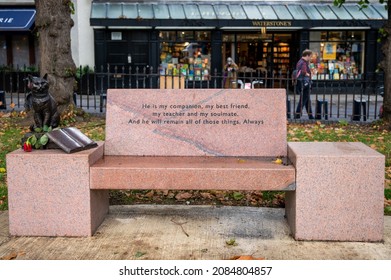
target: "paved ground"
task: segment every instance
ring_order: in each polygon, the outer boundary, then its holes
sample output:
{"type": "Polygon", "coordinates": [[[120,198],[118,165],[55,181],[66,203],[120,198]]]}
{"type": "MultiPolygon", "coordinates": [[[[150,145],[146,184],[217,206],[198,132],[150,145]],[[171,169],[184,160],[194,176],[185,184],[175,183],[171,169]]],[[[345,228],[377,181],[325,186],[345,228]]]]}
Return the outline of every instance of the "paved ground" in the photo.
{"type": "Polygon", "coordinates": [[[187,206],[173,206],[139,205],[137,206],[111,206],[109,215],[93,237],[75,238],[53,237],[10,237],[8,233],[8,211],[0,212],[0,259],[18,259],[49,260],[53,259],[86,260],[113,259],[113,260],[140,259],[170,260],[174,259],[189,260],[223,260],[242,255],[251,255],[255,258],[265,258],[269,260],[322,260],[326,259],[335,260],[391,260],[391,216],[385,216],[385,226],[384,243],[343,242],[297,242],[290,235],[290,231],[284,217],[284,209],[266,208],[237,207],[187,206]],[[233,245],[225,244],[228,240],[232,240],[233,245]]]}

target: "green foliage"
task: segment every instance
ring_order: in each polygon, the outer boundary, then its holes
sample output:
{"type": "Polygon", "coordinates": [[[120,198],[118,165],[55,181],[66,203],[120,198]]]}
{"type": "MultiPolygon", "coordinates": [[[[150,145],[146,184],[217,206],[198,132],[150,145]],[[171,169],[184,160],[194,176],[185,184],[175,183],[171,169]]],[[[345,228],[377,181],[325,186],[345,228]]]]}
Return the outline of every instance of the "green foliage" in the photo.
{"type": "Polygon", "coordinates": [[[48,139],[49,140],[47,135],[46,134],[44,135],[40,138],[40,141],[39,141],[42,146],[46,145],[48,143],[48,139]]]}
{"type": "Polygon", "coordinates": [[[264,191],[262,194],[262,199],[266,202],[267,202],[271,203],[274,198],[274,196],[275,192],[271,191],[264,191]]]}
{"type": "Polygon", "coordinates": [[[228,240],[227,239],[226,244],[229,246],[236,246],[239,244],[237,243],[236,242],[235,238],[232,238],[228,240]]]}
{"type": "Polygon", "coordinates": [[[341,7],[345,2],[345,0],[334,0],[333,2],[335,7],[336,6],[341,7]]]}
{"type": "Polygon", "coordinates": [[[244,198],[244,195],[240,192],[234,192],[232,195],[233,199],[238,200],[240,200],[244,198]]]}
{"type": "Polygon", "coordinates": [[[347,126],[349,124],[348,121],[344,120],[339,120],[339,124],[342,126],[347,126]]]}
{"type": "Polygon", "coordinates": [[[70,13],[73,15],[75,14],[75,7],[73,2],[71,1],[70,0],[68,4],[69,4],[70,13]]]}
{"type": "Polygon", "coordinates": [[[64,71],[65,78],[66,77],[74,77],[76,73],[76,69],[74,69],[70,67],[69,68],[65,68],[64,71]]]}
{"type": "Polygon", "coordinates": [[[360,0],[358,3],[360,7],[360,10],[364,8],[367,8],[369,4],[369,1],[367,0],[360,0]]]}
{"type": "Polygon", "coordinates": [[[8,195],[7,188],[5,184],[0,182],[0,211],[3,211],[8,209],[8,195]]]}
{"type": "Polygon", "coordinates": [[[29,137],[26,141],[27,142],[28,142],[36,149],[40,149],[42,148],[48,143],[49,139],[46,133],[52,131],[52,127],[46,125],[42,128],[34,128],[34,134],[29,137]]]}
{"type": "Polygon", "coordinates": [[[384,194],[386,199],[391,200],[391,189],[385,189],[384,194]]]}
{"type": "Polygon", "coordinates": [[[81,66],[77,68],[76,73],[76,78],[78,78],[78,79],[87,74],[93,73],[94,72],[93,69],[92,69],[87,65],[85,66],[81,66]]]}
{"type": "Polygon", "coordinates": [[[20,143],[14,139],[19,139],[20,135],[21,129],[12,124],[13,123],[3,122],[0,117],[0,211],[7,210],[8,208],[8,195],[6,181],[6,165],[5,158],[7,153],[16,149],[20,147],[20,143]]]}
{"type": "Polygon", "coordinates": [[[135,255],[135,258],[139,258],[145,255],[147,253],[143,252],[137,251],[135,255]]]}
{"type": "Polygon", "coordinates": [[[388,36],[388,32],[383,28],[379,28],[378,32],[378,36],[377,41],[378,43],[382,43],[387,37],[388,36]]]}

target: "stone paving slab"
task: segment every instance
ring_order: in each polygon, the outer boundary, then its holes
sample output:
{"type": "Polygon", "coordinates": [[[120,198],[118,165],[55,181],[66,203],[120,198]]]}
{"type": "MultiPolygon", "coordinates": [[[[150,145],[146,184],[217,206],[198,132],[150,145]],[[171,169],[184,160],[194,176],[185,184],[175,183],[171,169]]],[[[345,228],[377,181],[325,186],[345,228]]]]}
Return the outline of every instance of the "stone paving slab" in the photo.
{"type": "Polygon", "coordinates": [[[115,260],[138,259],[170,260],[174,259],[189,260],[222,260],[241,255],[251,255],[256,258],[265,258],[269,260],[377,260],[391,260],[391,217],[385,215],[384,242],[376,243],[352,242],[310,242],[296,241],[291,237],[289,228],[284,217],[284,209],[278,208],[232,207],[159,205],[135,205],[131,206],[110,206],[110,213],[93,237],[10,237],[8,233],[8,211],[0,212],[0,259],[9,258],[37,260],[115,260]],[[230,239],[235,240],[236,246],[226,244],[230,239]]]}

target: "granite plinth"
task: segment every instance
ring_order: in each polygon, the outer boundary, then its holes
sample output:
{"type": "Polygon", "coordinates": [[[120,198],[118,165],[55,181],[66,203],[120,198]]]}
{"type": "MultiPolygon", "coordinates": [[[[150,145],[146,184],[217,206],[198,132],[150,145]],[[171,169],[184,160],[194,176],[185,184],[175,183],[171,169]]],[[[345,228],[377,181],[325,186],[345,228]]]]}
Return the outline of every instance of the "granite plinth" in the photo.
{"type": "Polygon", "coordinates": [[[248,156],[265,157],[286,156],[287,152],[286,129],[286,115],[281,112],[286,112],[286,91],[282,89],[252,89],[246,90],[224,89],[169,89],[165,90],[147,89],[109,89],[107,95],[105,155],[146,156],[248,156]]]}
{"type": "Polygon", "coordinates": [[[288,156],[296,170],[296,191],[286,193],[286,214],[295,239],[300,240],[368,241],[379,241],[383,240],[384,175],[385,157],[362,143],[333,143],[305,142],[296,143],[290,142],[288,146],[288,156]]]}
{"type": "Polygon", "coordinates": [[[67,154],[60,150],[34,150],[30,152],[25,152],[20,149],[7,154],[6,158],[7,166],[7,177],[8,189],[10,234],[16,236],[90,236],[102,222],[108,210],[108,190],[90,190],[89,185],[90,166],[103,156],[103,143],[99,143],[98,147],[72,154],[67,154]]]}
{"type": "Polygon", "coordinates": [[[247,158],[221,157],[154,157],[106,156],[91,166],[91,189],[176,189],[211,190],[215,189],[230,190],[294,190],[295,176],[295,171],[292,165],[287,166],[276,164],[271,159],[259,158],[261,159],[247,158]]]}

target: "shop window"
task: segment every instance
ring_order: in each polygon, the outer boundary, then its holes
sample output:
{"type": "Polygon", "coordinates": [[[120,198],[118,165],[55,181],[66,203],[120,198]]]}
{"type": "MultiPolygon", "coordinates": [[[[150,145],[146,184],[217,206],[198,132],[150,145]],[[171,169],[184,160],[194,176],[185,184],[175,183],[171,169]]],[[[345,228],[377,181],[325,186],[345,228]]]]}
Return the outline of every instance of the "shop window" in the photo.
{"type": "Polygon", "coordinates": [[[159,38],[164,41],[175,41],[176,39],[176,32],[174,31],[163,31],[159,33],[159,38]]]}
{"type": "Polygon", "coordinates": [[[210,41],[211,37],[210,39],[210,34],[212,33],[208,32],[202,31],[197,31],[196,30],[195,35],[196,40],[201,41],[199,40],[204,41],[206,41],[204,40],[210,41]]]}
{"type": "Polygon", "coordinates": [[[21,67],[30,65],[29,64],[29,43],[28,36],[26,35],[13,35],[13,43],[12,47],[13,59],[13,65],[21,67]]]}
{"type": "Polygon", "coordinates": [[[166,32],[168,31],[162,31],[159,36],[161,40],[160,45],[161,50],[160,53],[160,75],[179,76],[177,75],[184,76],[190,80],[210,80],[211,49],[210,38],[210,32],[179,31],[175,33],[174,31],[166,32]],[[178,38],[180,40],[170,40],[168,39],[178,38]],[[196,37],[199,40],[189,40],[196,37]]]}
{"type": "MultiPolygon", "coordinates": [[[[258,75],[258,73],[273,75],[286,75],[291,67],[291,50],[292,34],[286,33],[266,33],[258,32],[254,33],[246,32],[241,33],[236,33],[236,43],[234,46],[228,42],[223,44],[223,55],[228,56],[232,56],[239,66],[239,72],[243,72],[245,76],[258,75]],[[235,49],[232,51],[232,46],[235,49]]],[[[223,36],[229,36],[229,33],[223,36]]]]}
{"type": "Polygon", "coordinates": [[[224,34],[222,40],[224,42],[235,42],[235,35],[233,34],[224,34]]]}
{"type": "Polygon", "coordinates": [[[111,32],[111,40],[115,41],[122,40],[122,32],[111,32]]]}
{"type": "Polygon", "coordinates": [[[7,65],[7,48],[6,39],[4,35],[0,35],[0,67],[6,65],[7,65]]]}
{"type": "Polygon", "coordinates": [[[328,32],[311,32],[310,39],[310,48],[313,52],[310,62],[310,68],[312,69],[313,79],[328,80],[353,79],[359,79],[364,71],[364,65],[365,33],[361,31],[332,31],[328,32]]]}
{"type": "Polygon", "coordinates": [[[193,40],[194,38],[194,32],[192,31],[181,31],[179,32],[178,33],[178,39],[184,41],[189,40],[193,40]]]}

